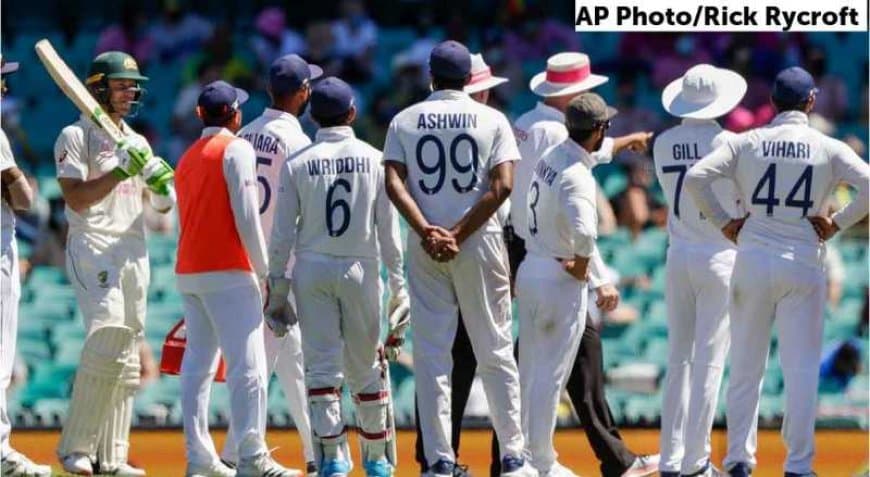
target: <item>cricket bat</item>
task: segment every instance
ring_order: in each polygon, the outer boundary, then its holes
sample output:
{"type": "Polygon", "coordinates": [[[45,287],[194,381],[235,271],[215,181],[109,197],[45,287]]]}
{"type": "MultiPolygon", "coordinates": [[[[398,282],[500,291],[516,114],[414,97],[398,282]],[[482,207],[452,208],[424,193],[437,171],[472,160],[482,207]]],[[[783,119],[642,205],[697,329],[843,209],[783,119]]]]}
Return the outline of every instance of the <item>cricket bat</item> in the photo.
{"type": "Polygon", "coordinates": [[[119,144],[123,143],[124,136],[120,130],[73,72],[62,59],[47,39],[42,39],[36,43],[35,50],[39,58],[54,81],[62,91],[75,105],[85,115],[99,128],[105,132],[114,143],[119,144]]]}

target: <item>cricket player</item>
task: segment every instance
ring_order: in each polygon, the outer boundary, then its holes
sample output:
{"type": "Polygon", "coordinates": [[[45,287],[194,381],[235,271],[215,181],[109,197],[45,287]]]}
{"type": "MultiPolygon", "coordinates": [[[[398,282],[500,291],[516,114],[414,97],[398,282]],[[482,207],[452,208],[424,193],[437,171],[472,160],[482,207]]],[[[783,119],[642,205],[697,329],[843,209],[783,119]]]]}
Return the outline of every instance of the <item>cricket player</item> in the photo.
{"type": "Polygon", "coordinates": [[[512,164],[520,158],[513,135],[505,115],[471,99],[462,89],[470,77],[470,55],[464,44],[446,40],[431,51],[429,63],[434,91],[426,100],[406,108],[393,119],[387,134],[384,153],[387,187],[391,199],[410,225],[407,248],[417,396],[429,475],[452,476],[456,458],[451,446],[451,348],[457,327],[457,315],[460,311],[476,356],[492,414],[493,424],[501,444],[502,476],[529,476],[537,474],[523,459],[524,441],[520,422],[519,383],[511,336],[510,283],[502,232],[495,213],[508,196],[513,183],[512,164]]]}
{"type": "MultiPolygon", "coordinates": [[[[466,477],[468,473],[467,466],[458,463],[462,420],[477,369],[477,362],[467,332],[460,316],[451,351],[453,362],[462,362],[462,366],[454,366],[451,375],[451,422],[452,428],[451,445],[457,460],[454,470],[454,477],[466,477]]],[[[494,75],[481,54],[471,54],[471,77],[463,89],[471,98],[482,104],[488,104],[491,89],[508,81],[508,79],[494,75]]],[[[421,474],[428,472],[424,450],[424,442],[419,418],[415,418],[416,434],[416,449],[415,457],[421,467],[421,474]]],[[[499,223],[504,227],[511,207],[507,199],[500,207],[497,213],[499,223]]],[[[499,459],[497,444],[494,448],[494,459],[499,459]]],[[[415,414],[419,416],[419,412],[415,402],[415,414]]],[[[388,351],[390,342],[388,338],[387,343],[388,351]]]]}
{"type": "MultiPolygon", "coordinates": [[[[11,422],[7,413],[6,394],[11,379],[15,356],[20,290],[17,243],[15,236],[15,211],[26,211],[30,209],[34,199],[33,192],[22,171],[16,165],[8,139],[4,131],[0,130],[0,190],[2,197],[0,204],[0,475],[14,477],[48,477],[52,473],[49,466],[36,464],[24,455],[13,449],[10,444],[11,422]]],[[[15,62],[7,62],[0,56],[0,96],[4,96],[6,92],[5,76],[18,70],[19,64],[15,62]]]]}
{"type": "Polygon", "coordinates": [[[826,287],[823,265],[825,253],[824,241],[867,216],[870,193],[870,167],[845,144],[828,137],[809,126],[807,115],[813,108],[817,92],[812,76],[800,67],[791,67],[780,72],[773,83],[771,100],[778,113],[769,125],[740,134],[704,157],[688,171],[685,185],[703,215],[738,247],[730,285],[730,333],[735,352],[730,353],[731,372],[727,397],[728,450],[723,464],[732,476],[747,476],[756,465],[758,403],[768,356],[771,328],[775,323],[779,336],[779,350],[785,385],[785,412],[783,431],[787,452],[784,467],[786,477],[815,475],[812,471],[815,421],[826,287]],[[748,217],[731,217],[714,193],[712,184],[721,177],[733,179],[749,212],[748,217]],[[830,217],[820,215],[827,197],[841,180],[858,189],[855,199],[830,217]]]}
{"type": "MultiPolygon", "coordinates": [[[[273,102],[260,116],[239,131],[238,136],[250,142],[255,149],[260,197],[259,208],[263,233],[268,245],[271,233],[280,173],[287,160],[298,151],[312,143],[303,131],[297,118],[303,113],[310,96],[311,82],[321,76],[322,71],[317,65],[310,65],[297,55],[286,55],[275,60],[270,67],[268,88],[273,102]]],[[[268,378],[275,372],[288,403],[293,420],[302,441],[307,474],[316,474],[315,458],[308,413],[304,377],[303,355],[300,329],[296,322],[288,327],[286,336],[279,338],[272,332],[264,332],[267,373],[268,378]]],[[[234,429],[230,426],[222,457],[225,462],[236,462],[235,447],[230,444],[234,439],[234,429]]],[[[293,258],[291,254],[288,264],[288,277],[292,270],[293,258]]]]}
{"type": "MultiPolygon", "coordinates": [[[[725,359],[729,346],[728,323],[728,286],[736,252],[733,242],[727,240],[715,226],[700,213],[692,200],[682,190],[685,175],[692,165],[735,135],[722,129],[715,119],[727,113],[739,104],[746,91],[746,81],[736,72],[701,63],[693,67],[666,87],[661,98],[666,112],[683,119],[680,124],[663,132],[657,137],[653,149],[655,169],[669,206],[668,224],[669,244],[666,266],[669,356],[662,401],[660,473],[665,477],[684,475],[712,476],[720,473],[710,462],[710,433],[715,415],[725,359]]],[[[745,214],[732,181],[723,179],[716,184],[717,198],[731,217],[740,217],[745,214]]]]}
{"type": "Polygon", "coordinates": [[[519,341],[519,366],[522,395],[523,427],[531,462],[541,476],[575,476],[561,465],[555,466],[556,454],[553,442],[559,400],[574,361],[586,321],[587,307],[587,267],[597,239],[596,185],[590,170],[584,164],[583,156],[600,148],[604,140],[604,134],[616,112],[594,93],[583,93],[570,101],[565,113],[569,139],[551,149],[535,164],[526,212],[537,220],[528,230],[527,254],[518,271],[516,282],[520,326],[519,341]]]}
{"type": "Polygon", "coordinates": [[[270,246],[270,296],[266,313],[277,324],[289,324],[297,321],[287,295],[291,280],[286,277],[286,262],[295,248],[296,263],[292,273],[292,285],[298,308],[306,366],[306,383],[319,472],[323,477],[348,475],[352,467],[341,409],[341,387],[345,378],[355,402],[364,470],[368,477],[390,477],[397,459],[393,453],[395,434],[389,423],[390,390],[379,355],[381,303],[380,256],[386,265],[391,298],[390,311],[408,301],[404,281],[398,215],[387,197],[384,185],[381,151],[356,138],[350,125],[356,117],[353,94],[349,85],[334,76],[315,83],[311,96],[311,115],[319,125],[314,144],[302,150],[283,166],[276,199],[276,211],[270,246]]]}
{"type": "Polygon", "coordinates": [[[242,119],[240,107],[248,98],[247,93],[222,81],[216,81],[205,86],[198,99],[197,113],[204,125],[202,137],[189,147],[179,161],[177,178],[180,233],[176,268],[177,288],[183,296],[187,342],[181,370],[182,409],[188,464],[186,476],[213,477],[251,476],[296,477],[300,472],[286,469],[271,458],[264,439],[267,415],[266,402],[266,368],[264,348],[261,282],[266,276],[268,266],[265,243],[260,221],[255,152],[250,143],[235,136],[242,119]],[[235,434],[233,445],[237,446],[238,466],[235,471],[220,461],[208,430],[208,406],[211,384],[216,370],[219,349],[225,359],[230,400],[230,417],[235,434]]]}
{"type": "MultiPolygon", "coordinates": [[[[513,126],[522,158],[515,168],[515,186],[511,195],[511,206],[508,248],[513,280],[526,254],[525,241],[529,235],[530,226],[537,228],[534,215],[528,216],[526,206],[534,166],[540,157],[569,138],[565,123],[565,111],[571,99],[608,81],[607,77],[593,74],[588,56],[582,53],[565,52],[554,55],[548,59],[545,71],[534,76],[530,82],[530,89],[542,99],[534,108],[520,116],[513,126]]],[[[567,384],[567,390],[577,413],[585,424],[584,430],[596,456],[599,460],[602,474],[609,477],[639,477],[655,472],[658,462],[658,455],[639,455],[631,451],[622,440],[611,414],[604,393],[604,377],[600,358],[601,340],[597,328],[589,326],[582,331],[581,346],[567,384]],[[586,350],[599,350],[597,354],[586,350]]],[[[609,311],[617,307],[620,293],[609,280],[605,265],[596,247],[592,254],[588,269],[588,287],[595,292],[595,304],[600,310],[609,311]]],[[[651,132],[637,132],[617,138],[605,137],[598,149],[580,156],[590,170],[598,164],[610,162],[613,155],[624,149],[646,151],[651,132]]],[[[558,468],[562,465],[555,462],[552,467],[558,468]]]]}
{"type": "Polygon", "coordinates": [[[67,268],[88,332],[75,380],[69,408],[57,451],[65,471],[78,475],[106,474],[129,476],[145,475],[144,471],[127,464],[133,398],[139,386],[140,368],[137,342],[143,338],[149,271],[143,216],[143,198],[158,211],[166,214],[174,204],[173,171],[165,161],[153,155],[145,138],[133,131],[122,119],[137,112],[144,91],[141,86],[148,78],[140,74],[136,61],[126,53],[111,51],[100,54],[93,60],[85,83],[90,92],[125,136],[125,143],[118,146],[85,115],[62,131],[55,144],[54,153],[58,180],[65,203],[69,232],[67,243],[67,268]]]}

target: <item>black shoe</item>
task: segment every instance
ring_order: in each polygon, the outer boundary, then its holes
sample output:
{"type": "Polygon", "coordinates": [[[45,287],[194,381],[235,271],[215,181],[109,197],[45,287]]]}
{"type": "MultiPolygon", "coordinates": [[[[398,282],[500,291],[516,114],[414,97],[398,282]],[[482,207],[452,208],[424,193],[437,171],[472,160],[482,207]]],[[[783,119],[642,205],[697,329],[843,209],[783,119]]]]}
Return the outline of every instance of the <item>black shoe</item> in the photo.
{"type": "Polygon", "coordinates": [[[785,472],[784,475],[786,477],[817,477],[817,475],[815,472],[811,472],[806,474],[801,474],[789,472],[785,472]]]}
{"type": "Polygon", "coordinates": [[[455,464],[453,472],[453,477],[471,477],[471,473],[467,465],[455,464]]]}
{"type": "Polygon", "coordinates": [[[747,464],[742,462],[734,465],[728,471],[728,475],[731,477],[748,477],[751,475],[752,471],[751,467],[747,464]]]}
{"type": "Polygon", "coordinates": [[[455,463],[444,459],[439,459],[436,463],[429,467],[429,475],[454,475],[456,465],[455,463]]]}

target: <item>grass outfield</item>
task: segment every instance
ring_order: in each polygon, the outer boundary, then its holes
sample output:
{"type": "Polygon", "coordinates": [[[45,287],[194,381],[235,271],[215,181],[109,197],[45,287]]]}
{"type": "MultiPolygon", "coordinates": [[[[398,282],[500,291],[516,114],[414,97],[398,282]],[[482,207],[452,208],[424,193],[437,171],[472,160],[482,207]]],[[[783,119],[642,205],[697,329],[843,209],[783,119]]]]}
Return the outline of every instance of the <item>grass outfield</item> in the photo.
{"type": "MultiPolygon", "coordinates": [[[[815,462],[815,469],[820,477],[848,477],[866,474],[868,455],[868,433],[861,431],[846,431],[826,430],[816,432],[817,452],[815,462]]],[[[136,431],[132,437],[131,461],[145,468],[151,477],[167,477],[184,476],[184,441],[181,431],[165,431],[136,431]]],[[[564,430],[557,433],[556,444],[562,463],[584,476],[599,475],[597,463],[581,430],[564,430]]],[[[59,436],[57,431],[14,431],[12,437],[13,446],[38,461],[51,464],[58,468],[54,452],[59,436]]],[[[484,477],[488,475],[490,441],[490,432],[482,430],[467,430],[463,434],[460,461],[468,465],[475,476],[484,477]]],[[[759,436],[759,467],[752,477],[778,477],[783,475],[781,467],[785,451],[778,431],[760,431],[759,436]]],[[[280,446],[274,454],[278,460],[286,465],[302,467],[303,458],[299,438],[293,429],[269,432],[269,446],[280,446]]],[[[400,462],[397,477],[419,476],[414,458],[414,433],[409,431],[401,431],[399,437],[400,462]]],[[[629,430],[622,434],[633,450],[645,453],[655,452],[658,447],[658,432],[654,430],[629,430]]],[[[713,443],[714,462],[720,462],[725,452],[725,439],[723,431],[715,431],[713,443]]],[[[214,434],[218,448],[222,444],[224,433],[218,430],[214,434]]],[[[358,454],[354,438],[352,436],[355,459],[358,464],[358,454]]],[[[352,474],[363,475],[358,465],[352,474]]]]}

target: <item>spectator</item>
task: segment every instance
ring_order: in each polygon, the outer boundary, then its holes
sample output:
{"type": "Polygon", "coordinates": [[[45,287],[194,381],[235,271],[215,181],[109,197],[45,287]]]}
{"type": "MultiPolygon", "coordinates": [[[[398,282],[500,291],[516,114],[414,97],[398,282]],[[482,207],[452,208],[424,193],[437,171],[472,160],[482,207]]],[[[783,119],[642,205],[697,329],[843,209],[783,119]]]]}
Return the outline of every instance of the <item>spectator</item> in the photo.
{"type": "Polygon", "coordinates": [[[378,35],[378,30],[374,21],[369,17],[361,0],[343,0],[340,5],[341,17],[332,23],[332,34],[335,41],[335,52],[344,62],[343,71],[345,80],[352,83],[366,82],[372,76],[373,68],[373,61],[378,35]]]}
{"type": "Polygon", "coordinates": [[[310,64],[315,64],[320,65],[324,72],[322,76],[335,76],[342,77],[343,71],[343,63],[341,57],[337,54],[336,43],[331,23],[321,21],[317,21],[308,24],[306,32],[306,38],[307,48],[305,53],[301,56],[310,64]]]}
{"type": "Polygon", "coordinates": [[[64,211],[65,205],[62,198],[52,198],[50,202],[50,214],[47,228],[38,235],[29,262],[28,269],[36,266],[45,265],[55,267],[66,271],[66,256],[65,247],[68,227],[64,211]]]}
{"type": "Polygon", "coordinates": [[[145,28],[147,21],[145,12],[141,5],[132,0],[124,3],[121,8],[119,22],[109,26],[100,33],[95,49],[95,55],[108,51],[121,51],[131,54],[137,61],[141,69],[151,60],[154,50],[154,43],[145,28]]]}
{"type": "Polygon", "coordinates": [[[257,59],[257,68],[259,72],[267,72],[273,60],[288,54],[302,54],[306,48],[305,39],[297,32],[287,27],[285,10],[280,7],[267,7],[258,14],[255,21],[255,34],[251,40],[251,47],[257,59]]]}
{"type": "Polygon", "coordinates": [[[189,56],[200,51],[207,40],[211,38],[214,27],[211,22],[195,14],[185,11],[180,4],[180,0],[163,0],[163,15],[149,32],[154,41],[155,52],[160,61],[166,63],[185,59],[189,56]]]}
{"type": "Polygon", "coordinates": [[[820,368],[820,386],[826,389],[840,392],[845,391],[853,377],[861,371],[861,365],[862,361],[860,347],[860,343],[857,342],[857,337],[837,343],[833,348],[823,355],[820,368]]]}
{"type": "Polygon", "coordinates": [[[836,76],[829,74],[827,64],[827,59],[824,51],[817,47],[813,47],[808,51],[804,62],[809,72],[815,79],[819,92],[816,96],[813,112],[820,115],[829,120],[836,122],[842,120],[846,114],[849,100],[846,86],[843,80],[836,76]]]}
{"type": "Polygon", "coordinates": [[[250,89],[255,79],[253,65],[248,62],[247,58],[235,52],[232,39],[232,32],[229,26],[222,23],[215,28],[210,39],[206,42],[204,51],[188,60],[183,74],[184,84],[196,81],[199,68],[202,64],[207,63],[213,65],[219,69],[221,79],[244,89],[250,89]]]}
{"type": "Polygon", "coordinates": [[[505,53],[510,56],[511,60],[519,62],[532,61],[539,61],[561,51],[580,51],[579,37],[574,30],[561,22],[544,16],[544,11],[540,5],[532,5],[527,8],[526,13],[517,15],[511,21],[512,27],[507,32],[504,39],[505,53]]]}
{"type": "Polygon", "coordinates": [[[208,84],[221,78],[221,66],[204,57],[197,67],[197,81],[183,87],[176,98],[171,117],[171,128],[173,136],[168,147],[167,159],[173,166],[189,144],[190,144],[200,136],[201,130],[201,121],[196,114],[197,101],[202,88],[208,84]]]}
{"type": "Polygon", "coordinates": [[[649,191],[652,179],[647,162],[642,160],[626,160],[628,169],[628,183],[626,189],[616,197],[616,203],[617,221],[620,226],[625,227],[629,230],[632,240],[636,240],[651,219],[651,212],[655,207],[649,191]]]}

